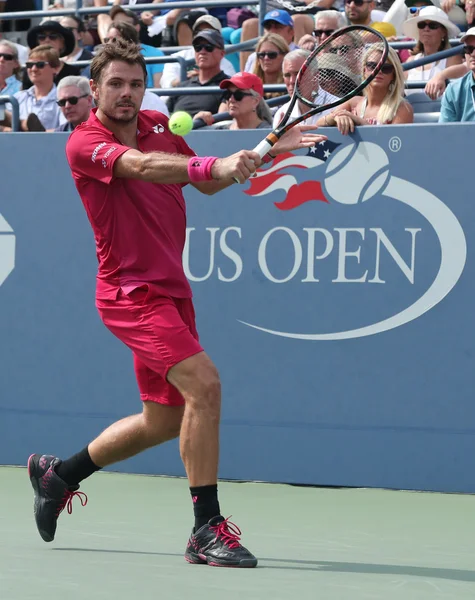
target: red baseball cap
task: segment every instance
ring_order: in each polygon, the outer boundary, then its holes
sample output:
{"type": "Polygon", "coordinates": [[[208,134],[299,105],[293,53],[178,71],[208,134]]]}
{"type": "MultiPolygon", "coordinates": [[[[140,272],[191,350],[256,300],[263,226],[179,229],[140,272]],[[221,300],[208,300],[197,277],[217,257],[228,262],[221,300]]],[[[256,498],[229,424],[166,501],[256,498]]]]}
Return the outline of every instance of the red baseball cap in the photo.
{"type": "Polygon", "coordinates": [[[242,90],[246,89],[250,89],[256,91],[262,98],[264,95],[263,81],[256,75],[251,73],[243,72],[237,73],[229,79],[223,80],[220,84],[220,89],[225,89],[232,85],[242,90]]]}

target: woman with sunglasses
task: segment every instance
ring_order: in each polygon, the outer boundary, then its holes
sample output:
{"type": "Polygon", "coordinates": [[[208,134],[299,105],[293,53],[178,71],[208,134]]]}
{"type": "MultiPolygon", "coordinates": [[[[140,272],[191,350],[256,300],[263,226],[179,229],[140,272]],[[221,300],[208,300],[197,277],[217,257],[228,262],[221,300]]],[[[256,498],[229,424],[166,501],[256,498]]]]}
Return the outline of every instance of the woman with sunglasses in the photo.
{"type": "MultiPolygon", "coordinates": [[[[401,64],[395,50],[390,47],[388,57],[381,70],[372,82],[365,88],[363,97],[356,97],[338,107],[331,113],[320,118],[316,125],[321,127],[330,126],[336,126],[343,135],[353,133],[355,126],[413,123],[413,110],[409,103],[403,98],[404,90],[404,78],[401,64]]],[[[363,59],[364,69],[373,70],[379,61],[381,54],[379,50],[370,50],[363,59]]]]}
{"type": "MultiPolygon", "coordinates": [[[[240,72],[229,79],[223,80],[220,84],[220,88],[227,90],[223,96],[223,101],[218,112],[228,112],[232,119],[231,123],[220,125],[215,129],[229,129],[233,130],[248,129],[266,129],[271,127],[272,119],[272,114],[264,99],[264,93],[262,81],[255,75],[250,73],[240,72]]],[[[207,125],[211,125],[214,121],[212,114],[206,111],[202,111],[195,115],[195,119],[201,118],[207,125]]]]}
{"type": "Polygon", "coordinates": [[[21,83],[17,77],[20,70],[20,67],[18,59],[18,52],[16,46],[11,42],[4,40],[0,40],[0,95],[12,95],[21,90],[21,83]]]}
{"type": "MultiPolygon", "coordinates": [[[[458,27],[451,22],[444,11],[434,6],[427,6],[420,9],[418,15],[405,21],[403,25],[403,33],[417,42],[407,63],[436,53],[451,47],[448,39],[457,37],[460,32],[458,27]]],[[[467,72],[460,54],[406,71],[407,81],[427,81],[425,91],[432,99],[436,99],[442,95],[445,90],[446,80],[461,77],[467,72]]],[[[413,93],[421,90],[407,90],[406,93],[413,93]]]]}
{"type": "MultiPolygon", "coordinates": [[[[269,33],[263,36],[259,41],[256,48],[256,62],[254,68],[254,74],[258,76],[264,84],[279,84],[284,83],[283,78],[282,67],[283,59],[290,49],[287,43],[279,34],[269,33]]],[[[264,98],[268,99],[274,97],[282,96],[285,92],[279,92],[277,93],[268,93],[264,94],[264,98]]]]}

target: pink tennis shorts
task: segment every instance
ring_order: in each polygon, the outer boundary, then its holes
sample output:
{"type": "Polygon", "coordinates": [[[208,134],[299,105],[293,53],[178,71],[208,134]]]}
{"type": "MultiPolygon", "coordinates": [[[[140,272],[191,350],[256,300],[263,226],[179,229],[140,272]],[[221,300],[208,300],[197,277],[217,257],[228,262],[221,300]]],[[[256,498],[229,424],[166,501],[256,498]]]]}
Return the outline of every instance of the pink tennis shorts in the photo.
{"type": "Polygon", "coordinates": [[[96,305],[103,323],[112,333],[132,350],[134,358],[134,367],[142,401],[151,401],[171,406],[184,405],[184,399],[177,389],[168,383],[166,377],[170,368],[182,361],[202,351],[196,328],[194,308],[191,298],[173,298],[160,296],[152,285],[147,285],[136,289],[127,295],[120,290],[116,300],[104,300],[96,299],[96,305]]]}

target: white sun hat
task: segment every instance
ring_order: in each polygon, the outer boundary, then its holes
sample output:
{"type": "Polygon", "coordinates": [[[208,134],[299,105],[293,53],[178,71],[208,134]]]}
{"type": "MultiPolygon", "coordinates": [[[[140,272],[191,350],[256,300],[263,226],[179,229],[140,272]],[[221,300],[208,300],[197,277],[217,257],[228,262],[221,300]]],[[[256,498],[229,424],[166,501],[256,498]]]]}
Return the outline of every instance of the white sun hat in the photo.
{"type": "Polygon", "coordinates": [[[419,31],[417,24],[422,21],[433,21],[439,23],[444,26],[447,30],[449,38],[454,38],[458,36],[460,32],[459,28],[451,22],[446,13],[441,9],[434,6],[427,6],[421,8],[417,17],[412,17],[405,21],[402,28],[404,34],[412,39],[419,40],[419,31]]]}

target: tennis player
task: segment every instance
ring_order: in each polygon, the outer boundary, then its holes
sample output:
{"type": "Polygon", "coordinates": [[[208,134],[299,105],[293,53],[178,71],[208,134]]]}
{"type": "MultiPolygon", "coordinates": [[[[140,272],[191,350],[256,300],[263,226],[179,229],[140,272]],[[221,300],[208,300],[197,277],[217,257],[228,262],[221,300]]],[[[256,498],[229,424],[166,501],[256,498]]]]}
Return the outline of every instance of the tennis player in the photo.
{"type": "MultiPolygon", "coordinates": [[[[95,304],[106,327],[132,350],[143,411],[113,424],[77,454],[63,461],[54,456],[34,454],[28,460],[29,476],[35,492],[35,517],[40,536],[47,542],[54,540],[58,517],[65,507],[71,512],[73,496],[79,496],[83,505],[88,501],[86,495],[78,491],[80,482],[104,467],[179,436],[181,455],[190,485],[195,521],[185,554],[189,563],[231,567],[255,567],[258,561],[240,542],[240,530],[221,515],[217,489],[220,407],[220,383],[217,369],[201,347],[196,329],[191,290],[181,265],[186,229],[185,205],[182,189],[188,182],[205,194],[213,194],[238,181],[243,184],[262,162],[257,153],[244,150],[225,158],[197,157],[182,138],[170,133],[166,116],[154,111],[139,111],[144,93],[147,70],[138,46],[120,42],[104,45],[91,62],[91,86],[97,107],[86,122],[78,126],[68,140],[66,151],[73,178],[94,232],[99,265],[95,304]]],[[[295,127],[273,147],[274,153],[309,147],[327,138],[295,127]]]]}

